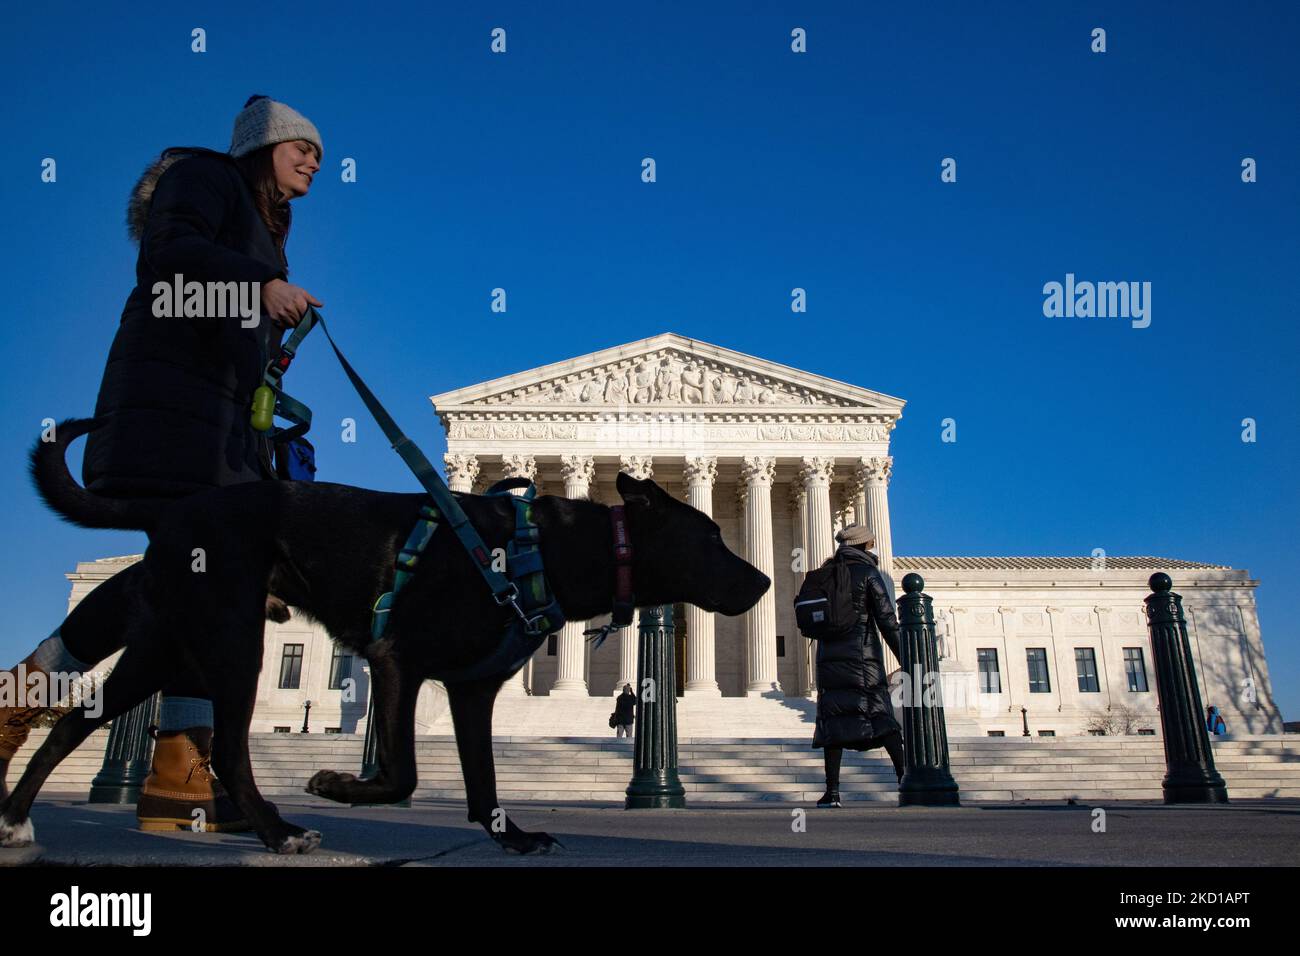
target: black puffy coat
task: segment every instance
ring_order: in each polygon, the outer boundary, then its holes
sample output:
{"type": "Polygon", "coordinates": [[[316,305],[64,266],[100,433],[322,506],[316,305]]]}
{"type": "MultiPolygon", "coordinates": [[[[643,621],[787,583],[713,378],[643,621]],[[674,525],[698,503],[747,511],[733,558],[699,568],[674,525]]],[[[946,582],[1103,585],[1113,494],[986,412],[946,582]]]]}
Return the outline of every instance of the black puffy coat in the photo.
{"type": "Polygon", "coordinates": [[[154,284],[181,275],[184,282],[263,282],[288,276],[283,254],[257,212],[250,188],[228,154],[185,146],[168,150],[146,170],[132,192],[128,210],[129,233],[140,242],[135,287],[126,302],[101,382],[95,413],[105,423],[87,437],[82,479],[90,491],[113,497],[174,497],[209,488],[271,477],[269,443],[250,427],[250,404],[272,348],[278,346],[282,332],[264,315],[256,326],[244,329],[239,318],[161,318],[153,315],[154,284]]]}
{"type": "Polygon", "coordinates": [[[638,700],[635,694],[625,690],[616,700],[616,704],[614,716],[616,725],[632,725],[635,720],[635,713],[638,700]]]}
{"type": "Polygon", "coordinates": [[[816,669],[818,690],[817,713],[813,747],[839,747],[864,751],[880,746],[884,737],[901,730],[891,704],[881,640],[881,635],[895,655],[899,657],[897,617],[884,580],[873,556],[857,548],[841,545],[835,557],[849,562],[857,624],[849,636],[839,641],[817,641],[816,669]]]}

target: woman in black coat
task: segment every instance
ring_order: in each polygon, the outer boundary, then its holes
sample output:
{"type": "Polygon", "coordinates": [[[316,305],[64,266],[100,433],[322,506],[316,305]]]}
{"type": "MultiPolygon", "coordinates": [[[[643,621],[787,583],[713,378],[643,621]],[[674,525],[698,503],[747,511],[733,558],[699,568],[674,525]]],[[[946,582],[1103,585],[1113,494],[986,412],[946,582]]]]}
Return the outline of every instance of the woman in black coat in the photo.
{"type": "MultiPolygon", "coordinates": [[[[131,193],[127,213],[129,235],[139,243],[135,287],[128,298],[107,361],[95,409],[100,426],[88,435],[82,477],[89,491],[109,497],[172,498],[216,487],[274,477],[271,448],[250,423],[252,394],[286,327],[296,325],[309,305],[323,305],[303,288],[288,283],[285,244],[291,222],[290,200],[307,194],[323,153],[316,126],[286,105],[255,95],[237,116],[229,153],[194,147],[169,148],[147,168],[131,193]],[[175,283],[233,283],[256,315],[174,313],[169,292],[175,283]]],[[[24,661],[28,670],[85,672],[123,646],[134,594],[142,585],[142,566],[136,563],[102,584],[83,599],[59,628],[24,661]]],[[[201,679],[177,672],[165,684],[155,771],[167,732],[187,731],[204,775],[212,722],[201,679]]],[[[192,821],[192,806],[204,807],[210,829],[230,828],[231,805],[212,806],[212,787],[197,787],[192,773],[185,784],[174,782],[169,791],[192,793],[188,804],[172,800],[141,808],[141,819],[192,821]]],[[[42,708],[0,709],[0,794],[6,766],[42,708]]],[[[268,599],[268,612],[283,620],[283,607],[268,599]]]]}
{"type": "Polygon", "coordinates": [[[834,641],[818,640],[816,662],[818,697],[813,748],[824,748],[826,790],[817,807],[840,807],[839,776],[843,749],[868,750],[884,746],[900,781],[905,767],[901,728],[895,717],[891,702],[881,638],[898,657],[898,622],[887,585],[873,555],[865,549],[874,545],[874,534],[863,525],[849,525],[836,536],[841,544],[832,560],[843,560],[849,565],[857,623],[848,637],[834,641]]]}

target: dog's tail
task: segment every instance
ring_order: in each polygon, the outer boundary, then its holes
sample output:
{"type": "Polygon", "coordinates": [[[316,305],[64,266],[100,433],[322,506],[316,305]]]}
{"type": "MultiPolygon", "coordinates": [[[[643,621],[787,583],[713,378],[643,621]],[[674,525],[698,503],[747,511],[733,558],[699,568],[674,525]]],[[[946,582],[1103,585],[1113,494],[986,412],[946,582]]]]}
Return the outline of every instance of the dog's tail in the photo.
{"type": "Polygon", "coordinates": [[[44,433],[34,446],[30,456],[30,473],[39,494],[48,506],[68,522],[85,528],[149,531],[158,507],[146,501],[108,498],[90,493],[75,480],[67,466],[66,450],[73,441],[98,427],[101,421],[94,419],[67,419],[53,428],[49,441],[44,433]]]}

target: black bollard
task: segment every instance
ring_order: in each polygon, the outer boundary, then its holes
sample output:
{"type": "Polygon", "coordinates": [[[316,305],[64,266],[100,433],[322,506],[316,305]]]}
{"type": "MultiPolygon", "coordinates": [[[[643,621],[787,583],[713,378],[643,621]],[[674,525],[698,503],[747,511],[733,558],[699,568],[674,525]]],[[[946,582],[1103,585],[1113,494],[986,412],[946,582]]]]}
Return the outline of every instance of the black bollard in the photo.
{"type": "Polygon", "coordinates": [[[1165,803],[1228,803],[1226,784],[1216,771],[1183,613],[1180,595],[1172,591],[1172,581],[1166,573],[1155,573],[1148,580],[1153,593],[1144,599],[1156,678],[1158,699],[1167,769],[1162,785],[1165,803]]]}
{"type": "Polygon", "coordinates": [[[157,722],[161,694],[155,694],[112,721],[101,768],[93,780],[88,798],[88,803],[132,804],[138,801],[143,783],[151,770],[154,740],[149,733],[149,727],[157,722]]]}
{"type": "MultiPolygon", "coordinates": [[[[369,698],[361,768],[360,779],[369,779],[376,775],[379,769],[378,748],[378,740],[375,724],[374,699],[372,693],[369,698]]],[[[408,797],[394,803],[381,805],[410,808],[412,800],[408,797]]],[[[354,804],[351,806],[368,806],[373,804],[354,804]]]]}
{"type": "Polygon", "coordinates": [[[672,606],[659,606],[641,609],[638,642],[638,676],[636,692],[640,701],[635,718],[634,774],[626,792],[625,809],[685,808],[685,791],[677,773],[677,747],[674,628],[672,606]]]}
{"type": "Polygon", "coordinates": [[[959,806],[959,788],[950,771],[948,746],[939,672],[931,597],[923,593],[924,582],[920,574],[910,573],[903,578],[904,597],[898,599],[901,663],[908,684],[903,711],[903,727],[906,770],[899,787],[899,805],[944,806],[959,806]]]}

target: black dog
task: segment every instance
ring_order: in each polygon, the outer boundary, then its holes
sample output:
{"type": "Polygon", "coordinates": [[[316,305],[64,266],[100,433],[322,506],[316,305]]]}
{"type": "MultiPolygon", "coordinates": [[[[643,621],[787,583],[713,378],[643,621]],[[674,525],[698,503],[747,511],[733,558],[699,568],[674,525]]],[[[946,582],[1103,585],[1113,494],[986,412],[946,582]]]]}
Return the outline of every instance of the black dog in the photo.
{"type": "MultiPolygon", "coordinates": [[[[91,719],[78,707],[59,722],[0,809],[0,847],[31,842],[30,806],[48,774],[97,727],[155,693],[171,668],[185,667],[200,675],[215,707],[213,763],[219,777],[267,847],[280,853],[311,852],[321,835],[286,822],[255,788],[248,748],[248,731],[263,654],[265,600],[268,590],[321,624],[335,640],[367,658],[371,665],[380,770],[369,780],[325,770],[312,777],[309,791],[343,803],[386,803],[405,799],[417,786],[413,715],[422,681],[485,660],[496,650],[511,611],[498,606],[450,528],[442,523],[392,610],[385,639],[371,643],[371,609],[377,596],[391,587],[393,562],[428,497],[421,494],[382,493],[329,483],[258,482],[217,489],[159,504],[110,499],[88,494],[70,475],[64,457],[69,442],[95,428],[95,420],[69,420],[56,428],[57,441],[37,444],[32,453],[32,476],[45,502],[66,520],[85,527],[142,530],[150,535],[139,598],[124,652],[102,689],[102,716],[91,719]]],[[[655,482],[617,475],[631,544],[634,603],[642,607],[683,602],[734,617],[752,607],[771,584],[769,578],[726,548],[715,521],[663,491],[655,482]]],[[[533,505],[548,581],[568,620],[588,620],[612,611],[616,564],[609,506],[543,495],[533,505]]],[[[498,689],[511,673],[446,685],[472,821],[479,822],[502,847],[521,852],[550,849],[553,837],[516,828],[498,807],[492,749],[491,713],[498,689]]],[[[500,498],[461,494],[457,498],[488,548],[504,548],[513,530],[513,506],[500,498]]]]}

